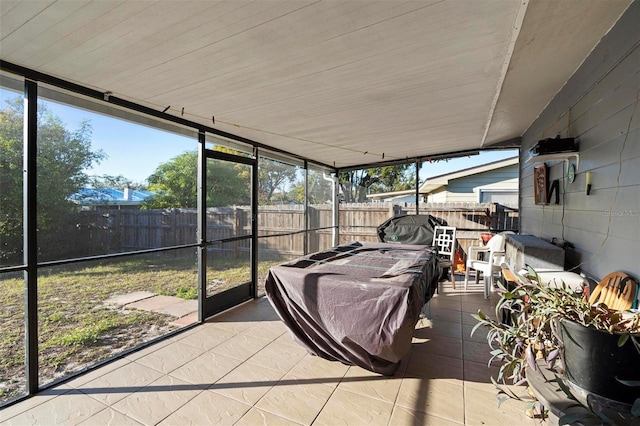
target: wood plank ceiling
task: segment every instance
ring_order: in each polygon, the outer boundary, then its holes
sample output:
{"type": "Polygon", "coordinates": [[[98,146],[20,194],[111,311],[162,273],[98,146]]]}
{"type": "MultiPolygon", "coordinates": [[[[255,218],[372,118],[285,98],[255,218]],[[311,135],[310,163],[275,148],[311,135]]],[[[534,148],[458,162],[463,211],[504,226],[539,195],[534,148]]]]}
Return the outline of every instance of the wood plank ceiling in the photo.
{"type": "Polygon", "coordinates": [[[97,89],[161,111],[170,106],[167,112],[263,143],[327,165],[345,167],[391,160],[486,148],[522,134],[626,8],[631,0],[492,0],[326,1],[304,0],[280,1],[228,1],[0,0],[0,59],[97,89]]]}

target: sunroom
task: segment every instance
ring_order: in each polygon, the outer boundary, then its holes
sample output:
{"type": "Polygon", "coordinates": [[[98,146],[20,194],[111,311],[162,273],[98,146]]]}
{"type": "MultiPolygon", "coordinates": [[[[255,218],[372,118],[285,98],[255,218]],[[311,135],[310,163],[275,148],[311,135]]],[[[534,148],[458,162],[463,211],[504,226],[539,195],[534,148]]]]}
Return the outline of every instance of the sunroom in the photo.
{"type": "Polygon", "coordinates": [[[0,2],[0,96],[2,100],[0,170],[0,279],[3,313],[0,421],[9,423],[222,424],[364,424],[502,424],[528,421],[521,406],[495,403],[486,339],[468,336],[474,321],[469,314],[492,306],[480,292],[444,289],[431,301],[431,325],[416,329],[413,349],[394,377],[387,377],[310,356],[290,339],[263,292],[269,267],[358,238],[358,219],[341,212],[339,176],[350,171],[400,165],[418,170],[421,164],[494,150],[519,149],[519,232],[562,245],[567,268],[598,280],[614,270],[639,278],[640,198],[640,2],[627,0],[591,1],[316,1],[4,1],[0,2]],[[142,209],[68,209],[71,195],[85,186],[124,185],[123,193],[145,180],[159,195],[142,209]],[[531,156],[533,146],[554,138],[575,140],[577,149],[569,155],[531,156]],[[541,201],[534,192],[534,170],[542,164],[555,192],[541,201]]]}

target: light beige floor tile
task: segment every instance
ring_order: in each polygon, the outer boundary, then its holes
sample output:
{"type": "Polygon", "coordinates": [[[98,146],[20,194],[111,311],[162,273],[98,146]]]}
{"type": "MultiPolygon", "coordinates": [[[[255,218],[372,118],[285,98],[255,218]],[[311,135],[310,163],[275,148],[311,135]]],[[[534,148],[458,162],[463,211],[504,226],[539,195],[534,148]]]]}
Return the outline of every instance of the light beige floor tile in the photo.
{"type": "MultiPolygon", "coordinates": [[[[149,346],[129,354],[125,358],[131,361],[134,361],[138,359],[156,351],[172,343],[173,343],[172,337],[155,343],[149,346]]],[[[184,335],[180,338],[185,337],[184,335]]]]}
{"type": "Polygon", "coordinates": [[[258,321],[265,320],[272,317],[276,313],[272,306],[268,303],[253,303],[246,306],[239,310],[235,314],[239,318],[246,321],[247,320],[258,321]]]}
{"type": "Polygon", "coordinates": [[[487,339],[488,329],[481,327],[475,330],[473,325],[467,325],[463,324],[463,332],[462,336],[463,340],[468,341],[466,340],[477,342],[488,344],[487,339]]]}
{"type": "Polygon", "coordinates": [[[322,383],[333,387],[337,386],[344,376],[349,368],[348,366],[336,361],[330,361],[313,355],[307,354],[285,375],[284,379],[291,379],[304,380],[315,383],[322,383]]]}
{"type": "Polygon", "coordinates": [[[183,381],[174,378],[170,376],[163,376],[163,377],[112,405],[112,408],[146,425],[154,425],[163,419],[195,397],[203,391],[202,387],[191,385],[183,381]]]}
{"type": "Polygon", "coordinates": [[[3,421],[3,425],[71,425],[79,423],[91,417],[95,414],[107,408],[105,405],[94,399],[81,393],[73,391],[51,399],[16,416],[3,421]]]}
{"type": "Polygon", "coordinates": [[[236,334],[225,330],[205,328],[203,326],[202,330],[188,335],[178,341],[195,347],[204,350],[209,350],[234,337],[236,334]]]}
{"type": "Polygon", "coordinates": [[[387,377],[367,370],[359,367],[351,366],[344,378],[338,386],[339,390],[347,391],[368,397],[391,403],[395,402],[401,382],[402,373],[397,373],[396,376],[387,377]]]}
{"type": "Polygon", "coordinates": [[[253,322],[251,326],[244,330],[242,333],[243,334],[265,338],[273,341],[285,333],[287,333],[287,329],[285,325],[280,321],[274,321],[265,320],[253,322]]]}
{"type": "Polygon", "coordinates": [[[461,307],[461,301],[459,297],[443,296],[437,295],[430,299],[429,303],[432,309],[448,309],[460,311],[461,307]]]}
{"type": "MultiPolygon", "coordinates": [[[[465,361],[470,361],[480,363],[487,365],[488,361],[492,358],[490,351],[492,350],[488,343],[484,342],[480,342],[465,340],[463,343],[463,352],[465,361]]],[[[498,360],[494,360],[492,364],[499,365],[500,362],[498,360]]]]}
{"type": "Polygon", "coordinates": [[[294,339],[292,335],[288,330],[287,332],[282,335],[273,341],[276,341],[274,342],[285,344],[296,347],[301,347],[301,345],[296,341],[294,339]]]}
{"type": "Polygon", "coordinates": [[[211,352],[228,356],[244,361],[248,359],[270,343],[273,341],[271,339],[247,335],[245,334],[237,334],[228,340],[213,348],[211,352]]]}
{"type": "Polygon", "coordinates": [[[448,309],[437,307],[432,306],[430,319],[437,321],[439,320],[454,323],[462,323],[462,316],[459,308],[454,310],[455,309],[448,309]]]}
{"type": "Polygon", "coordinates": [[[462,339],[457,339],[441,336],[434,335],[433,337],[427,338],[415,337],[413,338],[412,349],[419,351],[436,354],[444,356],[462,359],[462,339]]]}
{"type": "Polygon", "coordinates": [[[150,367],[166,374],[187,363],[201,355],[204,351],[201,349],[179,342],[173,342],[168,345],[163,347],[156,351],[136,360],[137,363],[150,367]]]}
{"type": "Polygon", "coordinates": [[[421,412],[410,410],[399,406],[395,406],[390,420],[389,425],[394,426],[454,426],[463,424],[446,419],[434,416],[421,412]]]}
{"type": "Polygon", "coordinates": [[[376,399],[336,389],[327,403],[314,422],[314,426],[318,426],[353,425],[388,425],[391,416],[393,405],[376,399]]]}
{"type": "MultiPolygon", "coordinates": [[[[494,387],[488,378],[491,373],[497,374],[497,367],[486,368],[486,362],[478,362],[488,349],[483,329],[473,337],[468,336],[474,321],[464,316],[479,306],[491,312],[490,301],[484,301],[480,287],[479,294],[460,296],[460,292],[446,289],[432,303],[433,319],[421,319],[417,324],[411,352],[404,358],[396,376],[409,375],[402,380],[386,377],[307,354],[306,350],[293,339],[265,298],[224,314],[210,321],[85,374],[57,388],[54,394],[47,394],[50,390],[0,411],[0,424],[10,417],[22,424],[44,416],[50,399],[60,399],[62,391],[69,397],[74,394],[72,386],[89,395],[96,411],[89,410],[76,420],[87,424],[136,424],[135,419],[92,401],[111,404],[149,424],[157,420],[161,413],[167,413],[161,424],[230,424],[237,420],[238,425],[270,425],[309,424],[311,415],[319,410],[316,404],[326,392],[332,393],[313,424],[324,424],[453,425],[466,419],[468,424],[533,424],[517,401],[509,400],[499,408],[494,387]],[[161,386],[162,380],[169,381],[159,395],[146,395],[139,388],[161,386]],[[216,348],[237,335],[243,335],[226,352],[216,348]],[[182,399],[171,392],[195,394],[184,405],[173,407],[182,399]],[[238,365],[244,349],[253,354],[247,363],[238,365]],[[257,351],[252,342],[270,341],[257,351]],[[457,310],[461,313],[461,323],[455,320],[457,310]],[[162,377],[165,370],[171,370],[170,377],[162,377]],[[168,395],[171,401],[166,405],[162,399],[168,395]],[[398,405],[392,410],[393,394],[398,405]],[[460,346],[463,350],[464,363],[459,355],[460,346]]],[[[76,423],[57,418],[47,423],[76,423]]]]}
{"type": "Polygon", "coordinates": [[[452,381],[463,381],[463,360],[420,351],[412,351],[410,360],[407,366],[406,373],[412,375],[419,376],[431,379],[444,379],[452,381]]]}
{"type": "Polygon", "coordinates": [[[109,405],[113,404],[123,398],[160,378],[163,374],[151,368],[135,363],[127,364],[77,388],[81,392],[87,394],[93,398],[109,405]]]}
{"type": "Polygon", "coordinates": [[[247,363],[258,365],[280,371],[286,373],[307,354],[306,350],[300,346],[296,347],[275,342],[272,342],[258,352],[252,357],[247,360],[247,363]]]}
{"type": "Polygon", "coordinates": [[[20,402],[4,408],[0,409],[0,425],[7,419],[34,408],[50,400],[66,393],[72,388],[66,384],[54,388],[48,389],[37,394],[20,402]]]}
{"type": "Polygon", "coordinates": [[[464,389],[462,384],[458,384],[448,381],[427,379],[420,377],[405,377],[402,381],[396,403],[396,405],[406,408],[412,411],[416,411],[425,413],[457,422],[464,422],[464,389]]]}
{"type": "Polygon", "coordinates": [[[217,393],[247,404],[253,405],[273,386],[282,378],[283,373],[269,368],[244,363],[214,384],[210,389],[217,393]]]}
{"type": "Polygon", "coordinates": [[[223,396],[211,391],[204,391],[198,395],[186,404],[158,424],[163,426],[204,425],[234,425],[251,407],[251,406],[223,396]]]}
{"type": "Polygon", "coordinates": [[[113,361],[94,370],[89,371],[65,383],[67,385],[73,388],[76,388],[88,382],[96,379],[108,373],[124,366],[128,364],[132,361],[125,357],[113,361]]]}
{"type": "Polygon", "coordinates": [[[201,356],[174,370],[170,374],[171,376],[190,383],[200,385],[207,388],[234,369],[242,362],[238,359],[212,352],[205,352],[201,356]]]}
{"type": "Polygon", "coordinates": [[[437,320],[422,319],[418,323],[415,331],[414,336],[427,338],[437,336],[441,336],[459,339],[462,338],[462,324],[460,323],[437,320]]]}
{"type": "Polygon", "coordinates": [[[211,327],[231,332],[235,334],[238,334],[250,327],[252,321],[256,318],[251,318],[251,317],[243,319],[241,315],[235,315],[232,313],[226,313],[208,320],[206,324],[211,327]]]}
{"type": "Polygon", "coordinates": [[[527,403],[511,399],[506,401],[500,405],[495,392],[487,392],[468,388],[465,393],[465,414],[466,424],[471,425],[485,425],[489,424],[498,426],[525,425],[535,425],[536,421],[527,417],[525,412],[527,403]]]}
{"type": "Polygon", "coordinates": [[[491,377],[497,379],[499,372],[499,367],[494,365],[489,366],[485,363],[479,363],[468,361],[464,361],[464,374],[465,386],[487,391],[491,391],[495,389],[495,387],[491,381],[491,377]]]}
{"type": "Polygon", "coordinates": [[[82,426],[94,426],[98,425],[105,426],[140,426],[142,424],[112,408],[108,408],[103,410],[79,424],[82,426]]]}
{"type": "Polygon", "coordinates": [[[237,426],[299,426],[300,424],[292,421],[258,409],[256,408],[252,408],[234,425],[237,426]]]}
{"type": "Polygon", "coordinates": [[[284,381],[278,383],[265,394],[255,406],[257,408],[287,419],[303,424],[309,425],[315,418],[330,397],[334,389],[331,387],[321,384],[299,384],[294,381],[284,381]]]}
{"type": "MultiPolygon", "coordinates": [[[[473,315],[477,314],[477,311],[473,312],[462,312],[462,321],[463,325],[468,325],[475,326],[479,322],[473,315]]],[[[482,310],[484,314],[491,318],[495,318],[495,307],[490,307],[488,308],[483,308],[482,310]]]]}

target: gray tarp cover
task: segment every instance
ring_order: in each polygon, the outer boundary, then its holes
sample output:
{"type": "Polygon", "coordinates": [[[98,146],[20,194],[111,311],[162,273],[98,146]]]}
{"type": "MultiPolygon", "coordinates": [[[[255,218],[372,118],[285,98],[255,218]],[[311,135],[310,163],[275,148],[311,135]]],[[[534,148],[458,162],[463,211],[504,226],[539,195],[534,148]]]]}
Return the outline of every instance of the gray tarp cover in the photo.
{"type": "Polygon", "coordinates": [[[320,252],[271,268],[266,280],[265,289],[271,303],[296,340],[310,353],[324,358],[362,367],[386,375],[392,375],[397,369],[401,359],[410,351],[413,332],[423,306],[434,293],[437,283],[434,249],[427,246],[361,242],[354,242],[320,252]]]}
{"type": "Polygon", "coordinates": [[[441,226],[446,225],[446,221],[431,215],[402,215],[390,218],[377,228],[378,240],[379,242],[427,245],[431,245],[435,226],[441,226]]]}

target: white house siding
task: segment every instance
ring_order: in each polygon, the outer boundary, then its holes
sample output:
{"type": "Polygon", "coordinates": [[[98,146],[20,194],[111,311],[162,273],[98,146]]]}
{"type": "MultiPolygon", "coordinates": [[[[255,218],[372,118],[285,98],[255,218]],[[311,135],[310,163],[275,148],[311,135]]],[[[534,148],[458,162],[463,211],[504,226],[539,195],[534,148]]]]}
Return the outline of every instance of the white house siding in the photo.
{"type": "MultiPolygon", "coordinates": [[[[518,164],[514,165],[450,180],[445,191],[434,194],[429,200],[431,202],[479,202],[479,188],[494,189],[507,189],[518,190],[518,164]]],[[[517,203],[517,191],[514,195],[514,199],[517,203]]]]}
{"type": "Polygon", "coordinates": [[[601,278],[610,272],[620,270],[640,278],[640,108],[638,101],[640,83],[640,2],[635,1],[627,10],[523,136],[520,164],[520,200],[521,232],[550,239],[555,237],[572,243],[575,247],[567,252],[567,260],[591,276],[601,278]],[[574,184],[569,184],[565,177],[566,166],[564,161],[547,162],[550,181],[560,178],[560,205],[535,205],[533,194],[533,168],[537,163],[527,163],[527,150],[539,140],[559,135],[575,137],[579,144],[579,167],[574,184]],[[585,194],[585,171],[591,171],[592,188],[590,197],[585,194]]]}
{"type": "Polygon", "coordinates": [[[430,203],[443,203],[448,201],[448,193],[445,188],[442,188],[442,189],[434,191],[431,193],[427,195],[427,199],[426,201],[430,203]]]}

